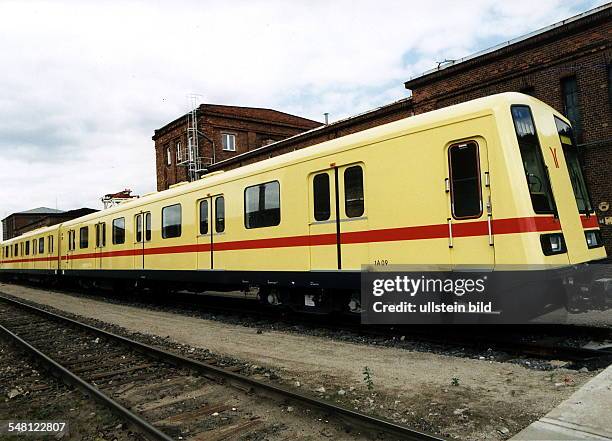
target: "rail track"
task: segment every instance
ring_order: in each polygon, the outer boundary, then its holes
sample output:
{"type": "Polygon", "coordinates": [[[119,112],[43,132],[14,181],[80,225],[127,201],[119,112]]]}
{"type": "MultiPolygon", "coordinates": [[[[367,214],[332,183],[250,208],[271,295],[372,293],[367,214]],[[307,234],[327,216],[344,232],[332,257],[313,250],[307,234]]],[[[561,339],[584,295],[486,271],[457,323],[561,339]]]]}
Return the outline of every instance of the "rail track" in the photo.
{"type": "Polygon", "coordinates": [[[299,431],[309,430],[314,421],[330,421],[326,429],[333,439],[370,439],[441,440],[434,435],[415,430],[388,420],[359,412],[304,394],[159,349],[0,295],[0,332],[27,351],[41,364],[68,383],[78,388],[112,410],[149,439],[167,441],[181,439],[196,441],[234,439],[247,436],[251,439],[283,439],[299,437],[299,431]],[[296,406],[290,415],[288,404],[296,406]]]}

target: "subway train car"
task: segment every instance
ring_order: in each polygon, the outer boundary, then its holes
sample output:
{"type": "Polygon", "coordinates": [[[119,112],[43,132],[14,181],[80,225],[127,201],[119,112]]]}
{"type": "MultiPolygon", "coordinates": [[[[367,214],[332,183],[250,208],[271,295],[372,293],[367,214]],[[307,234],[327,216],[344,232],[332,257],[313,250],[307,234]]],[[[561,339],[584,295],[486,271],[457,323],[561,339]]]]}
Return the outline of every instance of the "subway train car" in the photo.
{"type": "Polygon", "coordinates": [[[51,279],[78,279],[81,283],[106,284],[164,290],[228,291],[239,290],[256,294],[261,301],[320,311],[359,309],[360,272],[363,265],[437,264],[453,267],[466,264],[494,270],[509,265],[573,267],[604,259],[606,255],[568,120],[552,108],[531,96],[515,93],[504,93],[444,108],[359,132],[229,171],[211,173],[196,182],[184,183],[121,205],[1,243],[0,274],[51,279]]]}

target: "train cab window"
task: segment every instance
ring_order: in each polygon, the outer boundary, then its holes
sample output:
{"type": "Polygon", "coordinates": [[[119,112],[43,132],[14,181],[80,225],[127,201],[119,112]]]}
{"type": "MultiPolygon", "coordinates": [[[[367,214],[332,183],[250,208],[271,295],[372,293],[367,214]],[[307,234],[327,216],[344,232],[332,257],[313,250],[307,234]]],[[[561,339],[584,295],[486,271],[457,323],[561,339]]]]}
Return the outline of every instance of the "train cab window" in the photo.
{"type": "Polygon", "coordinates": [[[209,205],[208,200],[201,200],[199,206],[199,233],[202,235],[208,233],[209,223],[209,205]]]}
{"type": "Polygon", "coordinates": [[[326,173],[316,174],[313,180],[313,195],[314,217],[316,221],[324,221],[329,219],[331,214],[330,197],[330,188],[329,175],[326,173]]]}
{"type": "Polygon", "coordinates": [[[38,239],[38,253],[40,254],[44,254],[44,237],[43,239],[42,237],[38,239]]]}
{"type": "Polygon", "coordinates": [[[79,246],[80,244],[80,249],[84,249],[88,248],[89,231],[88,227],[81,227],[79,233],[80,237],[79,246]]]}
{"type": "Polygon", "coordinates": [[[169,238],[175,238],[181,236],[181,221],[182,223],[181,204],[176,204],[171,206],[165,207],[162,210],[162,238],[166,239],[169,238]]]}
{"type": "Polygon", "coordinates": [[[555,206],[547,171],[542,155],[538,138],[530,107],[522,105],[516,105],[511,107],[511,111],[527,184],[534,211],[539,214],[551,214],[556,212],[555,206]]]}
{"type": "Polygon", "coordinates": [[[225,205],[223,196],[220,196],[215,199],[215,232],[220,233],[224,232],[225,228],[225,205]]]}
{"type": "Polygon", "coordinates": [[[476,142],[471,141],[450,146],[448,152],[449,157],[451,205],[453,215],[456,219],[477,218],[482,214],[482,205],[478,146],[476,142]]]}
{"type": "Polygon", "coordinates": [[[587,186],[579,159],[577,149],[574,143],[574,137],[571,126],[558,118],[554,117],[559,136],[569,173],[575,197],[579,211],[584,214],[593,212],[593,208],[587,186]]]}
{"type": "Polygon", "coordinates": [[[247,229],[275,226],[280,224],[280,185],[278,181],[274,181],[245,188],[245,225],[247,229]]]}
{"type": "Polygon", "coordinates": [[[353,166],[348,168],[344,172],[344,183],[345,205],[345,212],[347,217],[352,218],[359,217],[364,214],[364,197],[363,174],[363,170],[361,166],[353,166]]]}
{"type": "Polygon", "coordinates": [[[125,218],[121,217],[123,218],[118,218],[113,220],[112,225],[112,241],[114,245],[117,245],[125,243],[125,218]]]}

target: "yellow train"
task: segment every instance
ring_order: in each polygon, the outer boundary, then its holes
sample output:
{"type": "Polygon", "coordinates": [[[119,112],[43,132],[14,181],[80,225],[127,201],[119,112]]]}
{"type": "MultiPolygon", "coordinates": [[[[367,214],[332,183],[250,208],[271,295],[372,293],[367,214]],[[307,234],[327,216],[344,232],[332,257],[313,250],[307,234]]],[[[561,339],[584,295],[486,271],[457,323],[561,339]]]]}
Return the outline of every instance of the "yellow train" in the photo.
{"type": "Polygon", "coordinates": [[[172,188],[97,213],[1,242],[0,274],[101,281],[178,289],[187,287],[202,290],[249,290],[265,301],[331,309],[354,309],[362,265],[431,264],[455,265],[474,264],[491,269],[510,264],[572,266],[602,259],[606,256],[567,118],[535,98],[517,93],[503,93],[407,118],[226,172],[211,173],[196,182],[178,184],[172,188]]]}

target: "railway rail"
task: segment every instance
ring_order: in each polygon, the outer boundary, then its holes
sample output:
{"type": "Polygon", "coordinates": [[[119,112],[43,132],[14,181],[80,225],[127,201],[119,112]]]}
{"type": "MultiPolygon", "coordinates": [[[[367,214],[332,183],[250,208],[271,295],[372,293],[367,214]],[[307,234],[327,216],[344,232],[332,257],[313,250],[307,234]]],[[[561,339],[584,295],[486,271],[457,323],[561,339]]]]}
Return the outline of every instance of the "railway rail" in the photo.
{"type": "MultiPolygon", "coordinates": [[[[254,431],[266,430],[266,416],[258,415],[255,403],[268,402],[278,410],[278,404],[294,403],[305,410],[304,414],[321,416],[335,422],[346,440],[353,435],[363,438],[414,440],[441,440],[435,435],[412,429],[388,420],[356,411],[304,394],[150,346],[4,296],[0,295],[0,332],[26,350],[42,364],[65,381],[107,406],[150,439],[167,441],[187,438],[194,441],[232,439],[254,431]],[[221,424],[211,423],[211,419],[222,420],[221,424]]],[[[292,417],[283,414],[287,421],[292,417]]]]}

